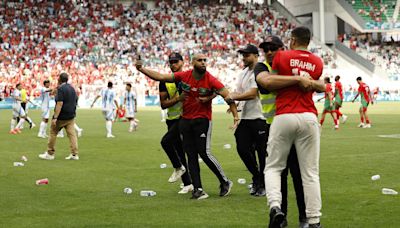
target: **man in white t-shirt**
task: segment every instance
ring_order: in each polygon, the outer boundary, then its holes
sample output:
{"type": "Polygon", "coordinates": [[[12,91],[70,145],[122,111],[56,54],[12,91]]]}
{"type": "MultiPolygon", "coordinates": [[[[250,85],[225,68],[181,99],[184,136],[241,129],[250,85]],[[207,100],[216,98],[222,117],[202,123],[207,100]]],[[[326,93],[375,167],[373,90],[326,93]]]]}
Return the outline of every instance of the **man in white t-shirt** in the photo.
{"type": "Polygon", "coordinates": [[[108,138],[112,138],[116,137],[112,134],[112,124],[114,120],[115,116],[115,110],[118,109],[118,103],[116,99],[116,94],[114,90],[111,88],[113,88],[113,84],[112,82],[108,82],[107,88],[104,88],[99,95],[97,95],[92,104],[91,106],[92,108],[98,98],[102,97],[102,103],[101,101],[103,115],[106,121],[106,127],[107,133],[106,137],[108,138]]]}
{"type": "Polygon", "coordinates": [[[257,47],[249,43],[246,47],[238,51],[243,57],[243,62],[245,67],[239,76],[236,91],[230,95],[231,100],[239,101],[239,110],[241,110],[241,115],[240,122],[235,132],[236,141],[238,154],[252,175],[253,184],[249,194],[256,196],[265,196],[264,172],[266,154],[267,130],[266,120],[263,115],[257,84],[254,75],[254,68],[258,61],[259,52],[257,47]],[[258,156],[258,164],[256,157],[258,156]],[[256,155],[255,150],[257,151],[257,156],[256,155]]]}

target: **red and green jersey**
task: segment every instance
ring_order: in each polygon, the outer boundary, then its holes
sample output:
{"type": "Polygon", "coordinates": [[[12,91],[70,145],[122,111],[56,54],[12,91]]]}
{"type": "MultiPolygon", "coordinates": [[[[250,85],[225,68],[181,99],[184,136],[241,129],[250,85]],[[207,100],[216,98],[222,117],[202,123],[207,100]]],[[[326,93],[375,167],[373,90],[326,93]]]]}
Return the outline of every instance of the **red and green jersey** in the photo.
{"type": "Polygon", "coordinates": [[[342,85],[340,81],[336,81],[338,82],[335,82],[335,98],[339,96],[340,99],[343,100],[343,89],[342,85]]]}
{"type": "Polygon", "coordinates": [[[224,88],[224,85],[217,79],[208,72],[199,80],[195,79],[192,75],[192,70],[187,71],[174,73],[174,78],[176,82],[181,82],[182,90],[186,97],[183,103],[182,110],[183,108],[182,118],[188,119],[205,118],[211,120],[212,114],[212,100],[204,103],[200,102],[199,97],[203,97],[212,95],[216,91],[218,91],[224,88]]]}
{"type": "MultiPolygon", "coordinates": [[[[288,51],[278,51],[275,56],[273,61],[272,70],[280,75],[291,76],[297,75],[306,76],[311,76],[314,80],[318,80],[322,74],[323,68],[323,62],[320,58],[305,50],[290,50],[288,51]]],[[[317,110],[312,99],[313,91],[305,92],[297,85],[293,85],[279,90],[276,99],[276,115],[288,113],[300,113],[311,112],[317,114],[317,110]]]]}
{"type": "Polygon", "coordinates": [[[364,102],[369,103],[370,101],[370,91],[369,86],[362,82],[359,85],[358,92],[361,97],[361,102],[364,102]]]}

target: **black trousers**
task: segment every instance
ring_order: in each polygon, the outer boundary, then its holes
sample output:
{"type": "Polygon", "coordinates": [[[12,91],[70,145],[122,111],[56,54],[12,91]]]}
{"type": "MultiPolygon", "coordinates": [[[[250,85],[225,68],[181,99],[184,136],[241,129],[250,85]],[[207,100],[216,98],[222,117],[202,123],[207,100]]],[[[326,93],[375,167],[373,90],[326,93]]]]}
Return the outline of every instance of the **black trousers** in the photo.
{"type": "Polygon", "coordinates": [[[235,136],[238,154],[245,165],[252,175],[253,183],[254,185],[264,187],[264,173],[266,156],[267,138],[267,126],[266,121],[261,119],[247,120],[243,119],[240,122],[235,132],[235,136]],[[258,155],[258,164],[256,158],[258,155]]]}
{"type": "Polygon", "coordinates": [[[189,169],[193,185],[195,189],[202,188],[201,180],[200,175],[200,169],[198,160],[198,156],[200,156],[204,162],[216,176],[221,183],[227,182],[228,180],[223,171],[221,166],[215,157],[211,154],[211,150],[210,146],[211,142],[211,121],[205,118],[189,119],[183,119],[183,117],[180,121],[180,130],[183,137],[183,150],[187,153],[188,157],[188,161],[189,169]]]}
{"type": "Polygon", "coordinates": [[[166,123],[168,127],[168,131],[163,137],[161,141],[161,145],[169,158],[174,168],[179,168],[183,165],[187,170],[182,176],[182,181],[185,186],[190,185],[191,183],[188,166],[186,160],[186,156],[183,149],[179,129],[179,119],[174,120],[167,120],[166,123]]]}
{"type": "Polygon", "coordinates": [[[288,202],[287,200],[288,190],[288,186],[287,181],[289,170],[292,177],[296,198],[299,215],[299,221],[305,221],[307,217],[306,216],[306,210],[304,197],[304,193],[301,176],[296,150],[294,145],[292,145],[290,152],[288,157],[287,166],[282,172],[281,177],[281,184],[282,202],[281,209],[284,214],[287,215],[288,202]]]}

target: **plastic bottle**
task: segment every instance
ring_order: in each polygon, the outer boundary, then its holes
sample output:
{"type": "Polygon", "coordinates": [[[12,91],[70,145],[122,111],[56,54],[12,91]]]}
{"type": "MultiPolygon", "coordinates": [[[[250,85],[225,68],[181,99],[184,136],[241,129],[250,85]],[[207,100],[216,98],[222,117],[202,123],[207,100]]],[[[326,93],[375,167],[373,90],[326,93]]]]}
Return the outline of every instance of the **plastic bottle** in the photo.
{"type": "Polygon", "coordinates": [[[149,197],[155,196],[156,194],[156,192],[151,190],[144,190],[140,191],[140,196],[149,197]]]}
{"type": "Polygon", "coordinates": [[[398,195],[398,192],[392,189],[386,188],[382,188],[382,194],[387,195],[398,195]]]}
{"type": "Polygon", "coordinates": [[[12,164],[16,167],[20,166],[24,166],[24,163],[20,162],[15,162],[12,164]]]}

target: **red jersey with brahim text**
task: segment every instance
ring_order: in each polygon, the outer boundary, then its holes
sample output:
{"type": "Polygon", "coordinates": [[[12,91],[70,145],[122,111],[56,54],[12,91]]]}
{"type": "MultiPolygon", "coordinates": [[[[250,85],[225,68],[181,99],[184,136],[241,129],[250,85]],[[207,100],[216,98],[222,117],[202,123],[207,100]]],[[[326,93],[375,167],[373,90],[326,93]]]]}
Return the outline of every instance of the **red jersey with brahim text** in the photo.
{"type": "Polygon", "coordinates": [[[212,116],[212,100],[204,103],[200,102],[199,97],[211,96],[215,92],[220,90],[224,88],[224,85],[207,71],[204,75],[200,80],[196,80],[192,75],[193,69],[188,71],[174,73],[174,78],[176,82],[181,82],[182,90],[186,97],[183,103],[183,111],[182,118],[187,119],[207,118],[207,119],[211,120],[212,116]]]}
{"type": "MultiPolygon", "coordinates": [[[[323,62],[320,58],[305,50],[290,50],[288,51],[278,51],[273,60],[272,70],[280,75],[288,76],[288,77],[296,75],[305,76],[311,76],[314,80],[318,80],[322,74],[323,68],[323,62]]],[[[312,99],[313,91],[304,92],[298,85],[295,85],[278,90],[276,101],[276,115],[290,113],[300,113],[311,112],[317,115],[317,110],[312,99]]]]}

